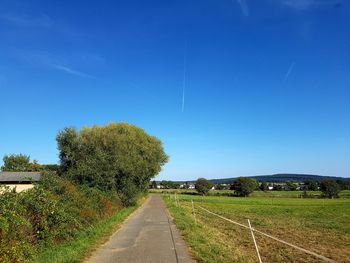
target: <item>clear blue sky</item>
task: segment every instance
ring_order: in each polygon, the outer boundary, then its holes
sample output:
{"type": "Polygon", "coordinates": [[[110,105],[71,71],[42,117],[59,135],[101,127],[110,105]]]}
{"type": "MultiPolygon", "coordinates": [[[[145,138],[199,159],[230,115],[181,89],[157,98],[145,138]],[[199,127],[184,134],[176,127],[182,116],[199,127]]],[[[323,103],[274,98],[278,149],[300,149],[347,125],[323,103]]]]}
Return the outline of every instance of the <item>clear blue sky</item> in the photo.
{"type": "Polygon", "coordinates": [[[67,126],[79,128],[84,125],[103,124],[113,121],[124,121],[140,126],[163,141],[171,160],[157,179],[187,180],[201,177],[216,178],[284,172],[308,173],[350,177],[350,3],[342,0],[254,0],[102,1],[52,1],[0,0],[0,156],[9,153],[25,153],[42,163],[58,163],[55,138],[57,131],[67,126]],[[185,93],[184,112],[182,103],[184,87],[185,93]]]}

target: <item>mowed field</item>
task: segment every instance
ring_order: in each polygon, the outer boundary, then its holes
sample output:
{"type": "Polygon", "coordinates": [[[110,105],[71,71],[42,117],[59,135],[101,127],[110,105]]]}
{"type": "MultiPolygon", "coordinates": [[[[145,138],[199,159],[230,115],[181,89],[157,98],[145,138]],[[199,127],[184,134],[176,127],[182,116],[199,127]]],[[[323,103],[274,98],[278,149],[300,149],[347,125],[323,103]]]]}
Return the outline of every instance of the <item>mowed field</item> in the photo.
{"type": "MultiPolygon", "coordinates": [[[[189,244],[195,257],[201,262],[258,262],[252,238],[249,230],[236,225],[201,210],[200,206],[220,215],[243,224],[247,226],[247,219],[250,219],[252,226],[256,229],[308,250],[312,251],[339,262],[350,262],[350,199],[345,198],[335,199],[307,199],[279,197],[251,197],[247,198],[212,196],[204,197],[196,195],[177,195],[179,200],[178,205],[174,201],[174,195],[168,194],[162,194],[167,204],[175,222],[182,232],[186,240],[189,244]],[[197,225],[194,223],[191,199],[194,203],[197,225]]],[[[263,262],[325,262],[319,259],[256,233],[256,238],[263,262]]]]}

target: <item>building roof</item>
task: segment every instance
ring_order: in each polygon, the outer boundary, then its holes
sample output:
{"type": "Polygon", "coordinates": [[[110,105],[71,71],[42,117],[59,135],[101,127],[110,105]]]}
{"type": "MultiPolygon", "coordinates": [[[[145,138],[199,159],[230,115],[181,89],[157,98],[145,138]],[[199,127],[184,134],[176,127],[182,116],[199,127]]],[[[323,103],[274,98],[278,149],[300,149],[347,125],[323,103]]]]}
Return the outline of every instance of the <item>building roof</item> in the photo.
{"type": "Polygon", "coordinates": [[[41,176],[41,172],[0,172],[0,183],[9,182],[24,182],[39,181],[41,176]]]}

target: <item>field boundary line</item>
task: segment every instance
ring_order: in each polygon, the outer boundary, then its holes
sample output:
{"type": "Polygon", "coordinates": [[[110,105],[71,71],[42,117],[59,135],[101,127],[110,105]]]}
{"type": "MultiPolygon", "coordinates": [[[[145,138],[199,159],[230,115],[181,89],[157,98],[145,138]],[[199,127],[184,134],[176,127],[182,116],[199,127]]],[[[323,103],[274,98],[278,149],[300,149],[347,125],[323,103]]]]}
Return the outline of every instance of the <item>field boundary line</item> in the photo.
{"type": "MultiPolygon", "coordinates": [[[[283,240],[265,233],[254,228],[251,228],[252,231],[256,231],[255,232],[279,242],[294,248],[303,252],[311,255],[323,260],[327,262],[333,263],[337,263],[338,262],[334,260],[321,255],[306,249],[300,247],[283,240]]],[[[199,205],[196,206],[210,214],[214,215],[222,219],[242,227],[248,229],[250,229],[249,227],[245,225],[227,218],[213,212],[207,209],[202,207],[199,205]]]]}

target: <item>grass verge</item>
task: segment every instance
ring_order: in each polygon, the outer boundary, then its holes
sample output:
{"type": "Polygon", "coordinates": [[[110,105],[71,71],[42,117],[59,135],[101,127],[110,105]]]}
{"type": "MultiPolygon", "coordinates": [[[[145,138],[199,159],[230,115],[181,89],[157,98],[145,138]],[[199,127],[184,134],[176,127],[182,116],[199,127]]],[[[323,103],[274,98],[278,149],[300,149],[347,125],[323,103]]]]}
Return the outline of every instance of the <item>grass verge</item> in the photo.
{"type": "Polygon", "coordinates": [[[200,222],[196,225],[193,217],[188,209],[182,206],[176,206],[173,201],[168,198],[167,196],[163,195],[163,200],[165,201],[169,211],[176,225],[181,232],[184,238],[191,248],[192,253],[198,262],[214,263],[219,262],[227,263],[232,262],[245,263],[250,261],[244,258],[238,249],[231,247],[222,234],[214,228],[200,222]]]}
{"type": "Polygon", "coordinates": [[[141,205],[137,205],[132,207],[124,208],[114,214],[110,217],[101,221],[98,224],[94,225],[79,233],[74,240],[61,245],[46,249],[32,261],[35,263],[74,263],[81,262],[99,245],[103,243],[106,239],[108,237],[119,228],[123,221],[133,212],[141,205]]]}

